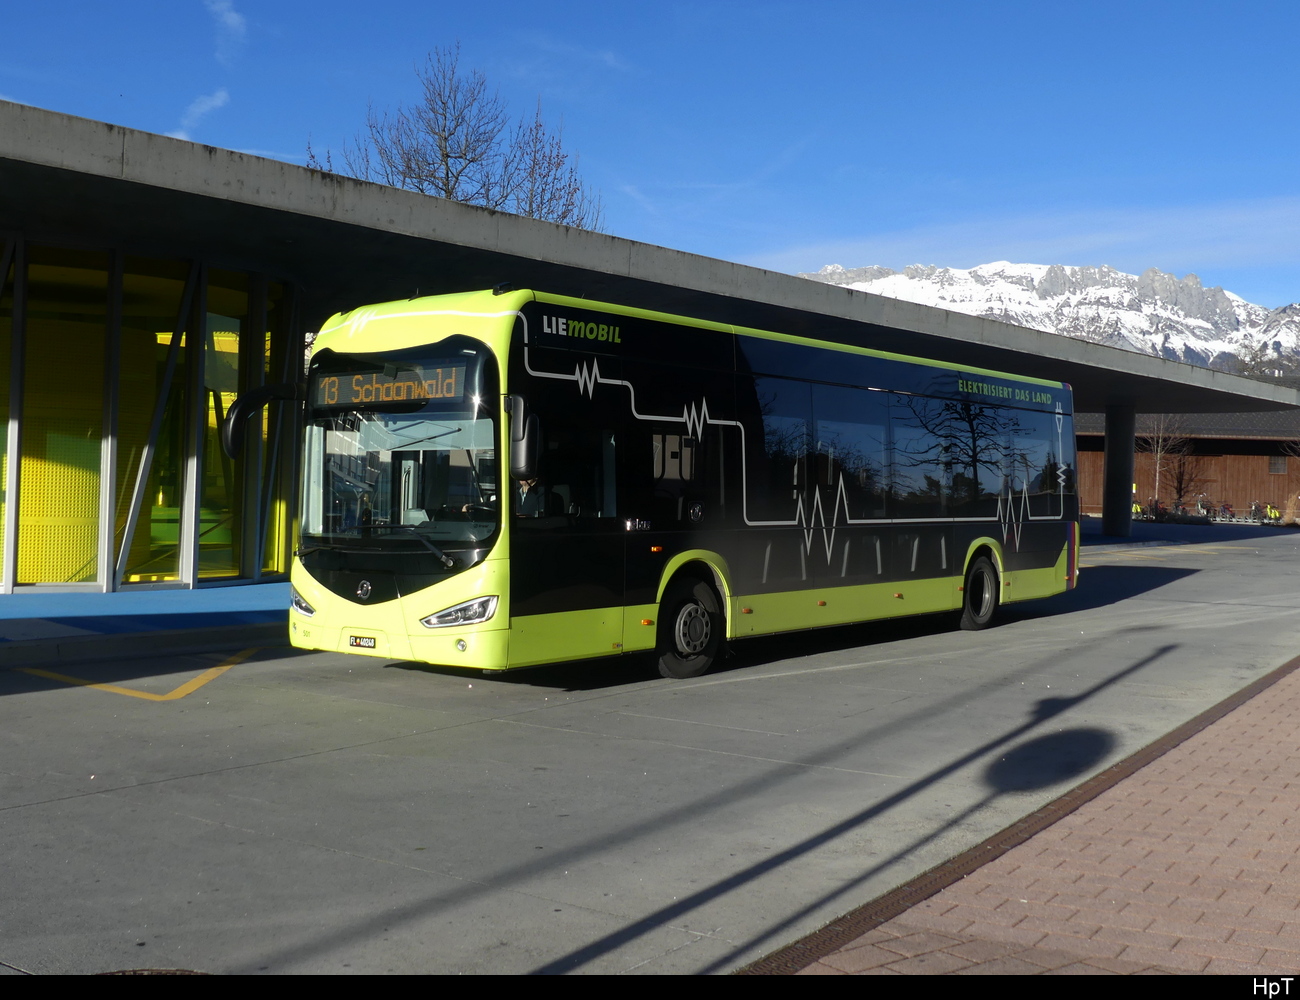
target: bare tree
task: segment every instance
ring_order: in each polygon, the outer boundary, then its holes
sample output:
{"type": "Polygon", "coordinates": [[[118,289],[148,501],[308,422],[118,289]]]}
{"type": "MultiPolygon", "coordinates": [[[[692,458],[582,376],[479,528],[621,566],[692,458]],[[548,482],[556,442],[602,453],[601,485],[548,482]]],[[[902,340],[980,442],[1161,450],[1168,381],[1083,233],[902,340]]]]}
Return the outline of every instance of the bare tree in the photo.
{"type": "Polygon", "coordinates": [[[588,191],[577,173],[576,158],[563,150],[562,129],[550,130],[543,121],[539,99],[532,121],[521,121],[510,148],[512,154],[506,173],[513,185],[513,211],[517,214],[593,229],[600,229],[602,212],[599,199],[588,191]]]}
{"type": "Polygon", "coordinates": [[[1154,500],[1161,497],[1161,479],[1164,478],[1171,492],[1174,506],[1184,504],[1189,497],[1201,490],[1208,482],[1203,475],[1203,464],[1201,458],[1195,454],[1192,442],[1186,433],[1181,420],[1177,415],[1159,414],[1151,418],[1144,433],[1137,435],[1137,449],[1152,454],[1154,477],[1154,500]]]}
{"type": "MultiPolygon", "coordinates": [[[[540,100],[531,119],[524,117],[512,126],[506,107],[480,70],[461,71],[458,46],[433,50],[424,67],[415,70],[423,92],[419,101],[390,112],[368,109],[365,127],[342,151],[343,171],[355,177],[466,203],[587,229],[600,230],[603,226],[601,202],[578,176],[575,157],[563,148],[562,129],[548,129],[542,117],[540,100]]],[[[308,166],[335,172],[330,151],[319,157],[308,143],[308,166]]]]}
{"type": "Polygon", "coordinates": [[[1203,490],[1210,481],[1203,476],[1203,463],[1200,457],[1194,454],[1189,440],[1184,438],[1185,443],[1169,455],[1167,471],[1175,506],[1184,504],[1188,498],[1203,490]]]}

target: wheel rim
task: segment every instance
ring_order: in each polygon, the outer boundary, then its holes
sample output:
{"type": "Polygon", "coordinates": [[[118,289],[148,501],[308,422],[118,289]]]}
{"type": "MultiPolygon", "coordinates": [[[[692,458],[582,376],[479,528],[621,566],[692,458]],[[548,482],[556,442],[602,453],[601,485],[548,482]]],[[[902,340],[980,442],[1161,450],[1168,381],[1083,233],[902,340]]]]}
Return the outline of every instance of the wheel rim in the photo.
{"type": "Polygon", "coordinates": [[[982,619],[992,611],[993,590],[989,572],[982,567],[972,576],[973,593],[972,608],[976,617],[982,619]]]}
{"type": "Polygon", "coordinates": [[[684,606],[679,612],[676,623],[675,634],[676,645],[680,653],[689,656],[697,655],[707,647],[711,637],[712,625],[708,613],[699,604],[691,603],[684,606]]]}

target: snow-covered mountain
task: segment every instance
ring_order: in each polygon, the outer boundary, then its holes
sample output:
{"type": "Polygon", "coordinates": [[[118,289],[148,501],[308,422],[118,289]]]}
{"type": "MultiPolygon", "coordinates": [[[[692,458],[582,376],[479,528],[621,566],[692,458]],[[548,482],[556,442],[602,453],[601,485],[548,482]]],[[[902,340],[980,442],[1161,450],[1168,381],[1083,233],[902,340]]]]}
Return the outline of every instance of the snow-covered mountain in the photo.
{"type": "Polygon", "coordinates": [[[1219,287],[1205,288],[1194,273],[1180,279],[1152,268],[1137,276],[1106,267],[1020,264],[996,261],[966,270],[914,265],[898,271],[876,265],[850,269],[834,264],[799,276],[852,288],[1204,366],[1231,369],[1239,356],[1278,357],[1283,368],[1300,363],[1300,303],[1272,310],[1251,303],[1219,287]]]}

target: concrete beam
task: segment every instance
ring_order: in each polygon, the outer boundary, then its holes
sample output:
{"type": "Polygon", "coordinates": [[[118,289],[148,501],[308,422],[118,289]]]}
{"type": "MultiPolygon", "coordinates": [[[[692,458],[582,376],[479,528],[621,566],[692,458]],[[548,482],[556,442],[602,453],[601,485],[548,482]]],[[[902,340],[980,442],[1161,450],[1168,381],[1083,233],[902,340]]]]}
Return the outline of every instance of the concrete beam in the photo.
{"type": "Polygon", "coordinates": [[[1300,392],[1184,364],[706,257],[468,206],[250,155],[0,101],[0,228],[20,229],[30,235],[99,229],[133,245],[175,246],[177,240],[203,240],[207,256],[217,252],[302,281],[322,310],[345,308],[384,298],[495,284],[499,281],[777,330],[1072,383],[1078,409],[1099,411],[1110,405],[1130,406],[1138,412],[1241,412],[1300,407],[1300,392]]]}

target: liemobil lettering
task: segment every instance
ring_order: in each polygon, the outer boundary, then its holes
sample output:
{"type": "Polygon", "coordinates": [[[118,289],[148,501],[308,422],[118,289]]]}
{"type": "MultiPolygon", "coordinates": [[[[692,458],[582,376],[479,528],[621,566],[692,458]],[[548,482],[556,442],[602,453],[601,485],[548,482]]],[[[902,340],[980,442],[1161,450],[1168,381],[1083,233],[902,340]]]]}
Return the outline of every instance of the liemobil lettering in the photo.
{"type": "Polygon", "coordinates": [[[616,326],[578,321],[571,321],[565,317],[559,317],[542,315],[543,332],[563,336],[582,338],[603,342],[621,343],[620,328],[616,326]]]}

